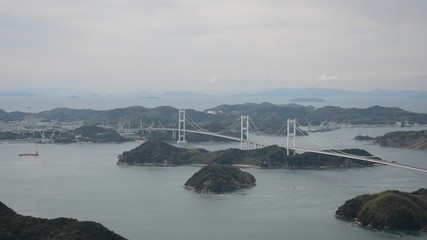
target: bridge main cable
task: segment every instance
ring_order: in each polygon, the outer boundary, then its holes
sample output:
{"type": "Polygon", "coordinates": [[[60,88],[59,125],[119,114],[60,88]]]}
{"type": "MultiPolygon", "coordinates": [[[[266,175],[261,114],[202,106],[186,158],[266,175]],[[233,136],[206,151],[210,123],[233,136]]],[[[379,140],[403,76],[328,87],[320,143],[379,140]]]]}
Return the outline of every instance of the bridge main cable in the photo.
{"type": "Polygon", "coordinates": [[[383,165],[386,165],[413,170],[422,172],[427,173],[427,169],[418,167],[395,163],[389,161],[372,159],[361,156],[351,155],[334,152],[330,152],[322,150],[311,150],[295,148],[291,148],[295,151],[298,151],[315,153],[327,155],[340,157],[353,159],[363,161],[371,162],[383,165]]]}

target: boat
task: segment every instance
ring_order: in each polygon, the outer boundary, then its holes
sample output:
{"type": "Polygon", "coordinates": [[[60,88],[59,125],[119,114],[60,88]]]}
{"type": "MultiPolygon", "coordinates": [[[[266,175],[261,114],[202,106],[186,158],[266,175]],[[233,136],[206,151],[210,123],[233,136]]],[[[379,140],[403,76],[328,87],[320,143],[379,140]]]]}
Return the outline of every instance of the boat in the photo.
{"type": "Polygon", "coordinates": [[[38,156],[39,155],[38,151],[35,151],[31,153],[22,153],[18,155],[20,156],[38,156]]]}

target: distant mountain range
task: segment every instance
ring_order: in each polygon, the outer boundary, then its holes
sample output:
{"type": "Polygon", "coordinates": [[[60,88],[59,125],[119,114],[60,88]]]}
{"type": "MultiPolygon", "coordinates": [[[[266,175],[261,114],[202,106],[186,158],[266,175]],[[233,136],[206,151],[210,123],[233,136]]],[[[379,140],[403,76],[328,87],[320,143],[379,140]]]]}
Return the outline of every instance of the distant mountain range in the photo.
{"type": "MultiPolygon", "coordinates": [[[[202,111],[198,111],[190,109],[185,110],[189,117],[206,129],[214,132],[219,131],[239,120],[241,115],[249,115],[260,129],[266,132],[274,132],[289,118],[295,118],[302,124],[306,124],[309,122],[314,125],[318,125],[326,120],[337,123],[352,124],[393,124],[397,121],[423,124],[427,124],[427,113],[415,113],[407,111],[394,107],[388,107],[374,106],[367,108],[345,108],[329,106],[318,108],[294,104],[278,105],[265,102],[260,104],[252,103],[229,105],[222,105],[202,111]]],[[[147,126],[160,123],[167,127],[176,127],[178,122],[178,109],[171,107],[166,107],[146,108],[139,106],[124,108],[120,108],[109,110],[73,109],[63,108],[57,108],[49,111],[45,111],[37,113],[11,112],[9,113],[0,109],[0,121],[18,121],[26,119],[40,119],[44,121],[58,121],[62,122],[81,121],[86,125],[95,125],[106,123],[116,125],[120,122],[133,125],[131,127],[139,128],[140,120],[147,126]]]]}
{"type": "Polygon", "coordinates": [[[427,98],[427,91],[409,90],[402,90],[398,91],[381,89],[377,89],[369,91],[363,92],[359,91],[350,91],[337,89],[317,88],[294,89],[288,88],[280,88],[271,90],[258,92],[247,94],[241,94],[248,96],[281,96],[302,98],[313,97],[317,98],[326,97],[412,97],[427,98]]]}
{"type": "MultiPolygon", "coordinates": [[[[427,98],[427,91],[419,90],[393,90],[377,89],[369,91],[352,91],[336,89],[320,88],[306,88],[302,89],[284,88],[280,88],[270,90],[248,93],[229,94],[225,96],[275,97],[308,98],[337,97],[351,97],[355,98],[360,97],[377,97],[386,98],[390,97],[419,98],[427,98]]],[[[84,91],[56,88],[42,88],[38,89],[22,89],[0,90],[0,97],[34,97],[38,96],[67,97],[95,97],[100,96],[109,97],[107,96],[116,97],[194,97],[201,97],[224,96],[224,95],[212,93],[199,93],[188,91],[155,92],[149,91],[141,91],[122,94],[99,93],[95,93],[88,91],[84,91]]]]}

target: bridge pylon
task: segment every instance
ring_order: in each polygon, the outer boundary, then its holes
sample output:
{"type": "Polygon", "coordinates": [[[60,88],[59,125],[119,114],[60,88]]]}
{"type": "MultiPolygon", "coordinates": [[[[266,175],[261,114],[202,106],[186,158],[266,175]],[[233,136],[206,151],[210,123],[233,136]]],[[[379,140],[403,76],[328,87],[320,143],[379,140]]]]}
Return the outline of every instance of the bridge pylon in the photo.
{"type": "Polygon", "coordinates": [[[296,145],[296,127],[297,129],[296,123],[296,119],[288,119],[287,122],[287,137],[286,144],[287,154],[289,157],[290,151],[289,152],[290,147],[289,144],[290,146],[289,138],[291,137],[293,138],[292,143],[292,148],[295,149],[296,145]],[[292,130],[291,132],[291,128],[292,126],[292,130]]]}
{"type": "Polygon", "coordinates": [[[249,149],[250,145],[249,144],[249,116],[245,116],[241,115],[241,136],[240,140],[241,144],[241,147],[242,151],[244,148],[245,143],[246,145],[246,149],[249,149]]]}
{"type": "Polygon", "coordinates": [[[185,132],[186,128],[185,123],[186,122],[185,118],[186,114],[185,109],[180,109],[179,112],[178,130],[178,138],[177,143],[186,143],[185,132]]]}

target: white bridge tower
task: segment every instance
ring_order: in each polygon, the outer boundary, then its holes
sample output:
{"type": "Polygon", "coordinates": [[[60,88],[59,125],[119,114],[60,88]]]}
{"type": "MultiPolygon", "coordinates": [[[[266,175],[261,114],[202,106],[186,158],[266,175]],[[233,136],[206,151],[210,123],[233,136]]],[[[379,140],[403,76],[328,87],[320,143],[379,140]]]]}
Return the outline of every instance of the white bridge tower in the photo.
{"type": "Polygon", "coordinates": [[[241,146],[242,151],[244,148],[244,141],[246,144],[246,149],[250,148],[249,147],[249,116],[245,116],[241,115],[241,140],[240,138],[241,146]]]}
{"type": "Polygon", "coordinates": [[[186,142],[185,135],[185,129],[186,131],[185,125],[186,119],[185,121],[186,114],[185,109],[180,109],[179,112],[178,132],[178,138],[177,143],[184,143],[186,142]]]}
{"type": "Polygon", "coordinates": [[[290,153],[289,148],[290,150],[289,138],[291,137],[293,138],[292,143],[292,148],[295,149],[296,145],[296,128],[297,128],[296,124],[296,120],[294,119],[288,119],[287,122],[287,139],[286,143],[287,155],[289,156],[290,153]]]}

